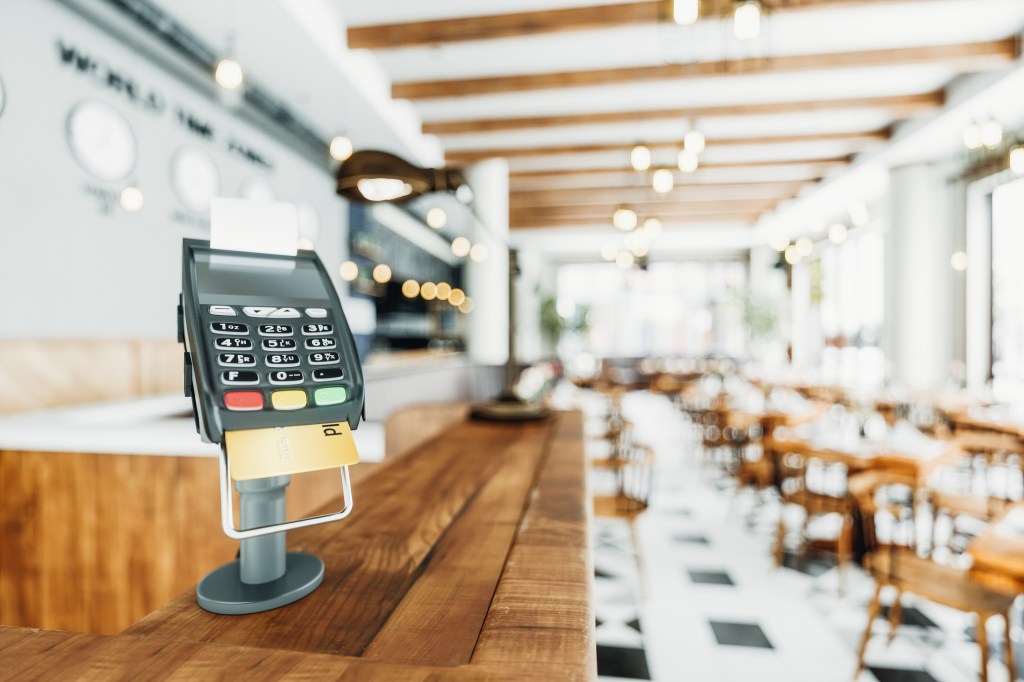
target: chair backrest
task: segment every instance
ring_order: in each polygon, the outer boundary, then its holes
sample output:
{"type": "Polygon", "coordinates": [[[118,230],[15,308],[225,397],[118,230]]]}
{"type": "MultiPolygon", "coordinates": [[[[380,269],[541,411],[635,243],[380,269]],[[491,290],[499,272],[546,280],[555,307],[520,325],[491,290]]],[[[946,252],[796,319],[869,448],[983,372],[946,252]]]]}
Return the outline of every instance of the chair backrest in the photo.
{"type": "Polygon", "coordinates": [[[619,511],[630,512],[642,511],[648,507],[653,485],[653,475],[654,455],[652,450],[648,446],[632,443],[621,446],[619,456],[623,461],[616,471],[619,511]]]}
{"type": "Polygon", "coordinates": [[[849,477],[849,492],[855,501],[856,523],[861,529],[861,549],[865,555],[891,545],[905,547],[916,551],[919,545],[918,528],[916,523],[914,498],[917,482],[911,475],[883,471],[866,471],[849,477]]]}

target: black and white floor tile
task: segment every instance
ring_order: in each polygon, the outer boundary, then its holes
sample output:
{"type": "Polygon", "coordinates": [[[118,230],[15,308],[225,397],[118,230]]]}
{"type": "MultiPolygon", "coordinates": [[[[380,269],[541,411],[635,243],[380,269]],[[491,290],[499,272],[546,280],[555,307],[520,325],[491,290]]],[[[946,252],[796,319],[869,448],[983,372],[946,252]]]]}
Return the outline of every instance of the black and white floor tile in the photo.
{"type": "MultiPolygon", "coordinates": [[[[713,473],[702,469],[685,424],[666,399],[646,394],[633,394],[626,398],[625,412],[636,424],[636,439],[654,447],[657,459],[656,485],[651,508],[638,520],[634,533],[625,521],[594,520],[595,573],[594,582],[599,679],[605,682],[628,680],[743,682],[853,682],[858,642],[865,626],[866,608],[874,587],[872,580],[855,568],[847,572],[842,596],[837,572],[829,557],[786,555],[782,567],[775,567],[770,558],[778,507],[774,501],[749,494],[733,495],[713,473]]],[[[977,679],[980,654],[972,638],[973,624],[971,616],[906,596],[896,638],[887,646],[887,608],[873,625],[864,669],[855,682],[969,682],[977,679]]],[[[994,643],[988,665],[990,682],[1008,682],[1009,676],[1001,661],[1002,624],[998,618],[988,623],[989,641],[994,643]]],[[[1016,659],[1024,662],[1023,646],[1016,659]]],[[[590,408],[601,403],[590,397],[590,408]]]]}

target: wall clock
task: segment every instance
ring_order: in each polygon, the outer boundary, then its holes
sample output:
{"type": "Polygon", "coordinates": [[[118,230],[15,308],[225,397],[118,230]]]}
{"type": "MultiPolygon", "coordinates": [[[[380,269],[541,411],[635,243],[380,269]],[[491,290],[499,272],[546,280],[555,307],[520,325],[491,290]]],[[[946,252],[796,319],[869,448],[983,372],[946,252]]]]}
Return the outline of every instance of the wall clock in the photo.
{"type": "Polygon", "coordinates": [[[172,158],[170,171],[172,187],[178,199],[190,210],[202,214],[209,210],[211,199],[220,193],[220,177],[216,166],[211,156],[203,150],[193,146],[186,146],[178,150],[172,158]]]}
{"type": "Polygon", "coordinates": [[[111,182],[121,180],[128,176],[135,167],[137,156],[137,146],[134,134],[126,118],[113,106],[98,100],[86,100],[75,105],[68,116],[66,124],[66,137],[71,152],[83,169],[98,179],[111,182]]]}

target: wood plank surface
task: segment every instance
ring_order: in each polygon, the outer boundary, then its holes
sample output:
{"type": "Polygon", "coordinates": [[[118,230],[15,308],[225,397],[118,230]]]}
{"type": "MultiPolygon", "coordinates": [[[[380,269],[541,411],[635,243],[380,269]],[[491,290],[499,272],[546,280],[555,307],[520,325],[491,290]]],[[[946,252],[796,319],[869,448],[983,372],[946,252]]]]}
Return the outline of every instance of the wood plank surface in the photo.
{"type": "Polygon", "coordinates": [[[691,79],[803,72],[808,71],[858,69],[908,65],[941,64],[959,72],[975,72],[1007,66],[1018,56],[1017,38],[1013,37],[1001,40],[973,43],[797,55],[777,55],[773,57],[655,65],[433,81],[395,83],[392,87],[392,96],[397,99],[418,99],[477,96],[498,93],[609,85],[647,81],[680,81],[691,79]]]}
{"type": "Polygon", "coordinates": [[[559,413],[547,421],[516,425],[463,421],[404,457],[389,462],[355,484],[355,509],[348,521],[291,532],[289,546],[317,553],[327,564],[324,585],[300,602],[271,612],[239,617],[217,616],[198,609],[191,589],[116,637],[0,627],[0,670],[13,679],[65,678],[200,679],[244,676],[248,679],[524,680],[529,679],[580,680],[596,678],[587,501],[581,413],[559,413]]]}
{"type": "Polygon", "coordinates": [[[683,108],[644,110],[631,109],[628,99],[622,102],[626,110],[530,117],[474,119],[424,122],[422,128],[424,133],[445,135],[556,127],[649,121],[754,116],[784,114],[807,114],[815,112],[874,109],[885,110],[897,118],[904,118],[940,108],[946,99],[943,91],[922,94],[800,101],[789,101],[743,104],[725,104],[683,108]]]}

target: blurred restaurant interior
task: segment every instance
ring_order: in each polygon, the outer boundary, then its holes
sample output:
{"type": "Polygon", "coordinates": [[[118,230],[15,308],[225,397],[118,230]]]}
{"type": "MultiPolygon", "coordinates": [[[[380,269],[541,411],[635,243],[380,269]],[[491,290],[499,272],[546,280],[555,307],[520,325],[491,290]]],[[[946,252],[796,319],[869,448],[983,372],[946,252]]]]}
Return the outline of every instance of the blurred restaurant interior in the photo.
{"type": "MultiPolygon", "coordinates": [[[[0,17],[0,679],[156,678],[537,679],[917,682],[1014,681],[1024,673],[1024,267],[1024,24],[1023,0],[2,0],[0,17]],[[262,249],[222,245],[221,205],[247,210],[240,243],[255,244],[260,225],[291,240],[286,256],[323,263],[352,367],[308,372],[313,381],[345,381],[309,389],[310,413],[283,402],[283,372],[251,373],[255,388],[215,402],[201,376],[203,317],[188,307],[188,239],[235,252],[262,249]],[[249,547],[285,547],[284,531],[238,541],[224,515],[256,530],[245,502],[262,494],[227,469],[232,458],[205,421],[224,411],[225,432],[321,425],[324,439],[343,429],[360,462],[283,470],[288,520],[352,511],[343,521],[287,530],[287,545],[323,559],[310,595],[267,612],[223,616],[204,605],[199,582],[224,563],[243,587],[276,582],[245,578],[249,547]],[[326,411],[340,399],[353,416],[326,411]]],[[[296,310],[209,305],[229,323],[296,310]]],[[[339,362],[328,338],[304,342],[310,365],[339,362]]],[[[297,347],[263,339],[262,350],[297,347]]]]}

